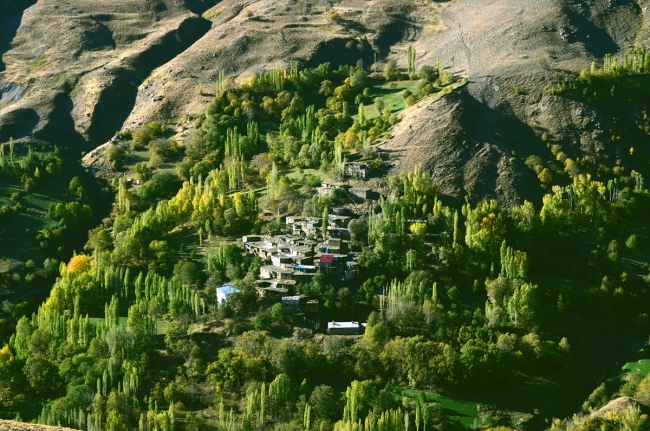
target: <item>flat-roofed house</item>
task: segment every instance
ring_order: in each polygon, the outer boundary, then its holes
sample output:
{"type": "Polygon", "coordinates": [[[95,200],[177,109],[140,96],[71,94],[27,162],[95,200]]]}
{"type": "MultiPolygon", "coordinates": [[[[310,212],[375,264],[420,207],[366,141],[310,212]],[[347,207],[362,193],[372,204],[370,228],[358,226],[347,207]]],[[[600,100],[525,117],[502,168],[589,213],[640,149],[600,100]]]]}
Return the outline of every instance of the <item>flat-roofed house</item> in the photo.
{"type": "Polygon", "coordinates": [[[230,295],[234,293],[239,293],[240,290],[229,284],[225,284],[220,287],[216,289],[217,302],[222,306],[226,304],[230,295]]]}
{"type": "Polygon", "coordinates": [[[328,272],[331,268],[334,262],[334,256],[331,254],[324,254],[320,256],[319,263],[319,267],[321,271],[328,272]]]}
{"type": "Polygon", "coordinates": [[[336,254],[340,254],[347,250],[348,243],[343,241],[338,238],[331,238],[324,242],[323,242],[318,245],[318,249],[321,253],[336,254]]]}
{"type": "Polygon", "coordinates": [[[317,267],[314,265],[296,265],[294,268],[294,272],[292,275],[292,279],[296,281],[296,283],[309,283],[316,274],[317,272],[317,267]]]}
{"type": "Polygon", "coordinates": [[[328,214],[328,222],[329,226],[346,228],[349,224],[350,220],[353,219],[349,216],[341,215],[330,214],[329,216],[328,214]]]}
{"type": "Polygon", "coordinates": [[[273,265],[266,265],[261,267],[260,268],[260,278],[265,279],[270,279],[291,280],[293,271],[288,269],[273,265]]]}
{"type": "Polygon", "coordinates": [[[257,288],[258,295],[262,298],[268,298],[280,301],[283,296],[291,295],[292,290],[287,288],[281,287],[276,287],[271,281],[267,280],[258,280],[256,290],[257,288]]]}
{"type": "Polygon", "coordinates": [[[361,334],[365,331],[366,323],[354,322],[356,321],[348,322],[337,322],[333,321],[328,323],[327,333],[331,335],[357,335],[361,334]]]}
{"type": "Polygon", "coordinates": [[[329,238],[348,239],[350,238],[350,234],[349,229],[336,227],[328,226],[327,229],[327,235],[329,238]]]}
{"type": "Polygon", "coordinates": [[[286,225],[299,222],[303,220],[304,218],[304,216],[286,216],[285,221],[286,225]]]}
{"type": "Polygon", "coordinates": [[[334,190],[340,187],[339,186],[335,184],[332,183],[322,182],[320,187],[316,187],[316,190],[320,196],[329,196],[333,190],[334,190]]]}
{"type": "Polygon", "coordinates": [[[355,187],[353,187],[349,189],[350,193],[356,196],[357,197],[364,199],[368,199],[370,194],[371,190],[367,188],[355,187]]]}
{"type": "Polygon", "coordinates": [[[282,267],[286,265],[293,265],[294,263],[293,256],[288,254],[278,254],[271,257],[272,266],[273,265],[280,267],[282,267]]]}
{"type": "Polygon", "coordinates": [[[354,162],[346,164],[345,169],[345,174],[357,178],[361,178],[365,179],[370,169],[370,165],[366,163],[362,162],[358,163],[357,162],[354,162]]]}
{"type": "Polygon", "coordinates": [[[289,312],[297,312],[299,309],[300,300],[301,296],[300,295],[296,295],[294,296],[283,296],[281,299],[282,304],[284,309],[289,312]]]}

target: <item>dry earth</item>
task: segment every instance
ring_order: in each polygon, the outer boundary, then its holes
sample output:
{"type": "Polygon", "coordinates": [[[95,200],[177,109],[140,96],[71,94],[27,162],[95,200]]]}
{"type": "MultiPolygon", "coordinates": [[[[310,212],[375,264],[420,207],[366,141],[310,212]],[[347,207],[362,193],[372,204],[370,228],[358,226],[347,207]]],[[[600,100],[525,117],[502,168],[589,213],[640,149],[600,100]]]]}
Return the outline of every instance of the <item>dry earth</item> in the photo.
{"type": "MultiPolygon", "coordinates": [[[[422,56],[417,62],[433,64],[437,56],[450,65],[453,57],[453,72],[470,77],[469,84],[461,94],[426,105],[414,107],[404,112],[404,123],[395,129],[394,137],[381,147],[398,155],[396,170],[410,170],[415,163],[423,163],[433,174],[434,179],[441,183],[443,192],[455,197],[468,195],[472,201],[495,197],[501,204],[511,205],[526,199],[537,203],[544,192],[533,172],[525,167],[522,161],[532,153],[548,160],[551,154],[539,137],[544,130],[566,146],[562,149],[573,157],[591,157],[594,148],[605,144],[589,135],[587,145],[581,137],[585,121],[571,114],[581,109],[558,97],[544,95],[543,90],[571,72],[577,73],[608,53],[620,53],[623,48],[634,41],[646,15],[641,13],[641,7],[633,1],[569,1],[553,0],[525,1],[493,0],[477,8],[476,3],[455,1],[438,8],[442,29],[434,33],[423,30],[412,44],[422,56]],[[583,146],[571,152],[568,146],[583,146]]],[[[637,43],[646,44],[648,39],[644,37],[637,43]]]]}
{"type": "Polygon", "coordinates": [[[0,430],[5,431],[74,431],[73,429],[69,428],[58,427],[33,424],[12,421],[2,420],[0,418],[0,430]]]}
{"type": "MultiPolygon", "coordinates": [[[[121,127],[123,121],[130,112],[140,83],[155,68],[166,63],[189,46],[208,30],[210,23],[191,11],[201,12],[207,7],[200,4],[177,6],[177,2],[150,0],[143,1],[119,0],[109,2],[41,0],[37,2],[25,3],[28,7],[15,13],[0,24],[0,141],[5,141],[12,136],[17,139],[28,138],[61,144],[90,144],[90,149],[107,140],[121,127]]],[[[11,8],[13,0],[5,0],[0,3],[1,12],[11,8]]]]}
{"type": "Polygon", "coordinates": [[[616,150],[607,148],[599,115],[588,107],[543,92],[551,83],[578,72],[607,53],[620,54],[629,43],[647,45],[650,35],[649,0],[493,0],[479,4],[466,0],[401,2],[393,0],[266,0],[181,3],[165,0],[98,2],[41,0],[37,2],[3,0],[0,7],[15,12],[10,19],[0,19],[0,142],[11,137],[59,143],[77,143],[88,151],[109,140],[119,129],[132,128],[152,120],[165,120],[203,111],[213,96],[216,76],[223,69],[232,83],[265,69],[288,65],[293,58],[308,66],[330,61],[335,66],[363,59],[365,64],[372,64],[377,53],[376,71],[391,57],[404,67],[408,45],[417,48],[417,65],[434,64],[438,58],[458,76],[470,77],[468,86],[452,95],[436,101],[426,101],[403,112],[402,121],[382,147],[395,157],[395,171],[404,171],[420,163],[432,172],[445,194],[459,199],[468,194],[473,201],[492,196],[508,206],[524,199],[538,201],[544,192],[534,173],[521,162],[532,153],[550,161],[551,153],[539,137],[544,130],[573,158],[602,159],[611,164],[627,162],[616,150]],[[329,22],[327,11],[334,8],[343,16],[341,22],[329,22]]]}

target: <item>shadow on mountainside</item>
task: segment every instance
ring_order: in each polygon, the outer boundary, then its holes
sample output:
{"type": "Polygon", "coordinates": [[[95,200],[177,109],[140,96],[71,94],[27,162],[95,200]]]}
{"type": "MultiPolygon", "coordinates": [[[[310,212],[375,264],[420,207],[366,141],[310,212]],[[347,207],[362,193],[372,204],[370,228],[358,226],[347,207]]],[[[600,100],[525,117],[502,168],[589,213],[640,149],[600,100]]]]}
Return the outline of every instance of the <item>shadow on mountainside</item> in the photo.
{"type": "Polygon", "coordinates": [[[2,116],[5,117],[0,120],[0,142],[7,142],[10,138],[19,139],[30,136],[40,121],[40,117],[35,110],[28,108],[17,109],[2,116]]]}
{"type": "Polygon", "coordinates": [[[21,24],[24,10],[33,5],[36,4],[36,0],[26,0],[22,1],[4,1],[0,2],[0,9],[3,13],[0,13],[0,72],[3,72],[6,68],[6,64],[2,61],[2,57],[9,48],[21,24]]]}
{"type": "Polygon", "coordinates": [[[76,131],[73,119],[71,113],[74,106],[69,94],[70,88],[67,88],[65,92],[61,92],[56,95],[53,100],[53,108],[50,112],[44,127],[34,132],[34,137],[40,140],[57,144],[65,144],[65,146],[69,146],[73,145],[83,147],[86,142],[82,136],[76,131]]]}
{"type": "MultiPolygon", "coordinates": [[[[88,139],[92,144],[97,145],[105,142],[112,137],[115,132],[120,129],[134,107],[138,91],[138,87],[150,74],[153,70],[165,64],[188,48],[205,34],[211,28],[211,22],[200,17],[188,18],[176,31],[168,34],[157,43],[136,55],[126,59],[126,66],[117,67],[110,72],[114,78],[101,94],[92,115],[92,121],[86,132],[88,139]]],[[[151,103],[160,103],[161,101],[157,99],[151,103]]]]}

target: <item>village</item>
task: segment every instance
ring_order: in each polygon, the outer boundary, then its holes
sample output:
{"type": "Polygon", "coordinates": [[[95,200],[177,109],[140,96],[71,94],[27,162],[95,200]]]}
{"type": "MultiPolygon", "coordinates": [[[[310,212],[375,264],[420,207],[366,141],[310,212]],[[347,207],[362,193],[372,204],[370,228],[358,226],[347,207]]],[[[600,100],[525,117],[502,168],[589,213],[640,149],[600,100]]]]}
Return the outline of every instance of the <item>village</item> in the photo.
{"type": "MultiPolygon", "coordinates": [[[[348,281],[358,277],[358,253],[350,250],[350,233],[348,228],[350,221],[358,217],[350,209],[342,207],[329,208],[327,219],[324,223],[323,217],[285,216],[283,228],[285,233],[273,236],[251,235],[243,235],[240,242],[246,254],[259,257],[265,264],[261,267],[256,285],[258,296],[269,301],[280,302],[287,313],[294,313],[301,311],[307,313],[318,313],[320,309],[319,300],[303,297],[297,289],[297,285],[310,283],[313,277],[320,273],[333,280],[348,281]]],[[[362,335],[367,324],[354,321],[337,322],[329,321],[326,332],[331,335],[362,335]]],[[[217,301],[219,305],[226,305],[229,295],[240,291],[231,284],[227,283],[216,289],[217,301]]],[[[355,187],[345,187],[346,192],[359,201],[367,201],[371,193],[370,189],[355,187]]],[[[320,196],[327,196],[334,190],[345,186],[324,182],[316,189],[320,196]]]]}

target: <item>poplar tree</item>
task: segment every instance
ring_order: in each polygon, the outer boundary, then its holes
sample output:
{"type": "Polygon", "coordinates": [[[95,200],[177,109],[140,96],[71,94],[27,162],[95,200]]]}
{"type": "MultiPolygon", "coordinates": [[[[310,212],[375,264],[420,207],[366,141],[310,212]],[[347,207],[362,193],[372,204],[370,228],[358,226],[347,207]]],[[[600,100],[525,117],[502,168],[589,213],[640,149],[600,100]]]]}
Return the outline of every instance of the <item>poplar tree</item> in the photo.
{"type": "Polygon", "coordinates": [[[415,67],[416,51],[412,46],[409,46],[407,50],[407,71],[410,77],[411,76],[415,74],[416,65],[415,67]]]}
{"type": "Polygon", "coordinates": [[[224,76],[224,70],[220,70],[217,77],[216,86],[216,96],[219,97],[223,96],[224,90],[225,89],[224,85],[225,81],[224,76]]]}
{"type": "Polygon", "coordinates": [[[322,218],[322,235],[324,239],[326,237],[329,218],[329,210],[328,206],[325,206],[323,211],[322,218]]]}

